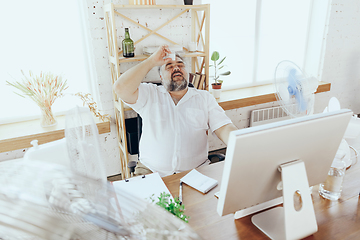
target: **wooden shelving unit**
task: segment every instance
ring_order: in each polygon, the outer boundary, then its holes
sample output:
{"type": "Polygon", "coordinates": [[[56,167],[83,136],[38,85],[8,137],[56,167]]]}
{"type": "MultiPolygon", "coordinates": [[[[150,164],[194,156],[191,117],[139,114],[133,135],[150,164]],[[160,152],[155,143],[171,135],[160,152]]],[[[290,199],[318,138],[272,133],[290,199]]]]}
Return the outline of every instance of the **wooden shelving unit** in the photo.
{"type": "MultiPolygon", "coordinates": [[[[187,12],[191,12],[191,25],[189,42],[196,42],[198,51],[194,52],[189,52],[185,45],[183,48],[183,57],[191,59],[191,72],[206,73],[205,89],[209,90],[209,42],[210,4],[198,5],[116,5],[111,3],[104,6],[106,27],[108,43],[109,59],[112,83],[113,83],[121,76],[120,67],[128,63],[140,62],[148,58],[148,55],[137,55],[133,58],[126,58],[122,57],[122,51],[119,51],[117,29],[115,18],[117,17],[127,22],[135,25],[140,28],[149,32],[138,39],[133,38],[135,46],[141,42],[146,41],[151,36],[155,36],[172,45],[184,45],[178,43],[174,40],[161,34],[160,30],[187,12]],[[154,29],[151,29],[146,25],[139,23],[138,19],[146,16],[134,16],[134,18],[127,17],[124,12],[137,9],[144,9],[158,11],[172,11],[175,13],[173,17],[164,21],[162,24],[154,29]]],[[[127,165],[129,160],[128,155],[125,124],[124,106],[123,102],[119,100],[115,92],[113,94],[118,139],[119,143],[122,179],[130,177],[127,165]]]]}

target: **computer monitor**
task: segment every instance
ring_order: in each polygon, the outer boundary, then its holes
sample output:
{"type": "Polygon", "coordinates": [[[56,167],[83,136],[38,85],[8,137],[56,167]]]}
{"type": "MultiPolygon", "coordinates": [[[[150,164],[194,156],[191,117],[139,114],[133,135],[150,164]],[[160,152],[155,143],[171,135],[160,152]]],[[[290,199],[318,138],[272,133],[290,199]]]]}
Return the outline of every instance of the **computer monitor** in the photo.
{"type": "Polygon", "coordinates": [[[332,112],[316,114],[238,130],[231,132],[228,143],[221,184],[217,209],[220,216],[240,211],[240,215],[244,216],[279,204],[284,202],[284,208],[276,210],[275,216],[261,220],[268,226],[260,227],[254,222],[254,215],[252,222],[271,238],[270,234],[279,234],[288,238],[289,234],[295,234],[295,239],[305,237],[317,231],[317,226],[309,187],[324,182],[352,115],[350,110],[345,109],[332,112]],[[278,233],[267,233],[265,228],[277,228],[270,225],[271,223],[283,225],[285,220],[287,226],[278,233]],[[302,205],[301,210],[294,210],[294,193],[301,193],[302,205]],[[291,225],[299,224],[298,219],[300,219],[300,224],[311,224],[308,231],[304,225],[297,225],[298,230],[291,229],[291,225]],[[280,218],[281,223],[275,223],[274,218],[280,218]]]}

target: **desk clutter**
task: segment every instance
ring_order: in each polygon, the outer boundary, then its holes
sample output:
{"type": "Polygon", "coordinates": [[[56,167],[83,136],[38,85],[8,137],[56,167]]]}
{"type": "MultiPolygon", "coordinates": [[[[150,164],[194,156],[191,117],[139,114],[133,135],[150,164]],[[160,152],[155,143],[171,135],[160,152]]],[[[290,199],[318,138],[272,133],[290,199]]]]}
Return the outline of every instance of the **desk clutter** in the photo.
{"type": "MultiPolygon", "coordinates": [[[[132,178],[114,182],[112,183],[114,187],[116,192],[131,192],[135,196],[146,201],[147,202],[155,204],[163,208],[179,218],[180,219],[186,222],[188,222],[189,217],[184,214],[184,205],[182,205],[182,191],[180,189],[179,198],[174,199],[174,198],[164,183],[158,172],[146,175],[134,177],[132,178]]],[[[124,209],[127,209],[126,205],[124,209]]],[[[122,202],[120,198],[120,203],[122,202]]]]}
{"type": "MultiPolygon", "coordinates": [[[[141,176],[137,176],[132,178],[113,182],[112,183],[116,192],[130,192],[139,199],[141,199],[149,203],[153,203],[160,206],[179,218],[188,223],[189,216],[184,215],[184,205],[182,205],[182,187],[183,183],[205,194],[218,185],[218,181],[203,174],[194,169],[180,179],[180,184],[179,197],[175,199],[174,198],[158,173],[154,173],[141,176]]],[[[122,206],[125,207],[125,211],[128,209],[126,200],[122,206]]],[[[121,206],[123,200],[118,199],[121,206]]],[[[126,215],[131,213],[127,212],[126,215]]]]}

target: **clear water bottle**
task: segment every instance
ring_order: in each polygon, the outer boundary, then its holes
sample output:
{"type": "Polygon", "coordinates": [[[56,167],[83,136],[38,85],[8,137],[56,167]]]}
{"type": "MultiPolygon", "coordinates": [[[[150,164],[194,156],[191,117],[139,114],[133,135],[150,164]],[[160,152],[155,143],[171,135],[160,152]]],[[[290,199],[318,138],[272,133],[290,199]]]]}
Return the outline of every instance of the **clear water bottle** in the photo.
{"type": "Polygon", "coordinates": [[[344,162],[345,152],[341,150],[339,150],[336,155],[334,159],[325,182],[320,184],[319,187],[319,194],[323,197],[330,200],[335,201],[339,199],[341,195],[342,185],[345,174],[346,168],[346,163],[344,162]]]}

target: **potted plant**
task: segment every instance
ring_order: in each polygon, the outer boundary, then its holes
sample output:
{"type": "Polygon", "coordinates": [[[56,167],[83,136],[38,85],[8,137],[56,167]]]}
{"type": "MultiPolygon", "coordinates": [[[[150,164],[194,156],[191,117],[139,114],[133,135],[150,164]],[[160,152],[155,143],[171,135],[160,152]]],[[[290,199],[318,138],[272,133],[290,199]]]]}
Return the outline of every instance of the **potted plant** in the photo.
{"type": "Polygon", "coordinates": [[[214,94],[215,98],[219,98],[220,96],[220,91],[222,86],[223,80],[219,80],[220,76],[227,76],[231,74],[231,72],[229,71],[224,72],[220,73],[218,72],[226,65],[223,65],[224,61],[226,58],[226,56],[220,60],[220,56],[219,52],[215,51],[214,51],[211,56],[211,60],[213,61],[213,65],[210,65],[210,67],[214,67],[214,83],[210,84],[212,85],[212,89],[214,89],[214,94]]]}

